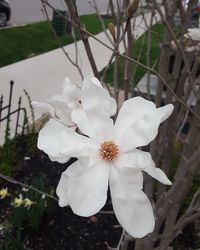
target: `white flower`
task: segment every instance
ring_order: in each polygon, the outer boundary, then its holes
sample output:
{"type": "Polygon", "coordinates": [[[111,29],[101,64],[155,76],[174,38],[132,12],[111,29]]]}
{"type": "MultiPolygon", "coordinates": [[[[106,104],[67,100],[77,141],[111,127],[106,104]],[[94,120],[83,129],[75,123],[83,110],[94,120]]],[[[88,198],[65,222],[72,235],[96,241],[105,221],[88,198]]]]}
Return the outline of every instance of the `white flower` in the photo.
{"type": "Polygon", "coordinates": [[[37,107],[46,108],[49,112],[52,117],[69,127],[73,127],[75,125],[74,124],[71,119],[71,111],[74,109],[78,108],[80,105],[78,98],[79,89],[78,85],[73,84],[68,78],[66,78],[63,84],[62,94],[60,95],[55,95],[53,96],[49,99],[47,99],[43,102],[32,102],[33,105],[37,107]]]}
{"type": "MultiPolygon", "coordinates": [[[[96,100],[99,105],[99,101],[103,101],[101,107],[96,104],[96,111],[98,112],[100,108],[105,115],[111,116],[116,113],[116,102],[102,86],[98,79],[94,77],[86,77],[83,82],[83,87],[78,86],[73,83],[67,78],[65,80],[63,86],[62,94],[53,96],[51,99],[48,99],[44,102],[33,102],[33,105],[38,107],[47,108],[52,117],[60,123],[64,125],[68,128],[70,132],[76,129],[76,124],[72,121],[71,116],[72,111],[76,109],[82,109],[82,106],[80,98],[82,91],[87,91],[91,94],[87,97],[95,106],[96,100]]],[[[57,154],[57,150],[50,153],[47,153],[49,157],[52,161],[57,161],[61,163],[65,163],[69,160],[69,156],[62,156],[59,154],[57,154]]]]}
{"type": "Polygon", "coordinates": [[[113,121],[103,107],[106,101],[99,97],[97,93],[91,92],[87,90],[87,86],[83,83],[80,97],[82,108],[72,111],[72,120],[77,126],[83,135],[78,134],[74,130],[69,131],[65,126],[52,118],[45,127],[40,131],[38,141],[38,146],[48,154],[53,154],[66,157],[67,156],[74,156],[79,159],[69,167],[62,175],[57,188],[57,194],[59,198],[59,206],[65,206],[69,205],[76,214],[82,216],[91,216],[95,214],[105,205],[107,198],[108,184],[110,188],[113,206],[117,219],[124,229],[131,235],[137,238],[140,238],[153,231],[155,222],[154,216],[151,204],[149,200],[142,190],[143,186],[143,179],[142,170],[146,172],[161,182],[170,185],[171,183],[161,169],[156,168],[150,154],[135,148],[147,145],[157,136],[159,124],[169,117],[173,110],[173,105],[170,104],[157,109],[154,103],[146,100],[140,97],[136,97],[125,102],[120,110],[114,126],[113,121]],[[94,100],[90,96],[95,94],[94,100]]]}

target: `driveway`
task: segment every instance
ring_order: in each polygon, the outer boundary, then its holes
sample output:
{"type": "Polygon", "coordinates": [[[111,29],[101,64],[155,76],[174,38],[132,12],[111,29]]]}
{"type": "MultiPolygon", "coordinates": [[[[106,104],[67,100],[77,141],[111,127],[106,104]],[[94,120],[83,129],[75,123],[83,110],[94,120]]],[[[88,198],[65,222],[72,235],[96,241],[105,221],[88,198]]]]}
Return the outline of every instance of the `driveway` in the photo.
{"type": "MultiPolygon", "coordinates": [[[[42,5],[40,0],[9,0],[11,7],[12,12],[12,16],[10,21],[10,25],[17,25],[30,23],[44,20],[46,19],[42,11],[42,5]]],[[[92,8],[88,1],[89,0],[76,0],[77,5],[79,14],[88,14],[93,13],[95,12],[94,8],[92,8]]],[[[108,4],[109,0],[96,0],[98,6],[99,12],[103,13],[107,12],[108,4]]],[[[49,0],[49,3],[53,5],[56,8],[61,10],[66,9],[66,5],[64,1],[65,0],[49,0]]],[[[52,17],[52,12],[49,8],[49,16],[52,17]]],[[[120,3],[124,1],[120,0],[120,3]]],[[[93,2],[92,0],[90,1],[93,2]]]]}
{"type": "MultiPolygon", "coordinates": [[[[16,25],[29,23],[39,21],[45,20],[45,17],[42,11],[42,5],[40,0],[10,0],[10,3],[12,11],[12,16],[10,22],[11,25],[17,24],[16,25]]],[[[95,12],[93,8],[90,5],[87,0],[77,0],[77,4],[79,13],[82,14],[86,14],[93,13],[95,12]]],[[[49,4],[50,2],[55,8],[62,9],[66,9],[66,5],[64,1],[65,0],[49,0],[49,4]]],[[[100,12],[106,12],[108,5],[108,0],[96,0],[97,3],[99,8],[100,12]]],[[[52,12],[50,9],[49,12],[50,17],[52,16],[52,12]]]]}

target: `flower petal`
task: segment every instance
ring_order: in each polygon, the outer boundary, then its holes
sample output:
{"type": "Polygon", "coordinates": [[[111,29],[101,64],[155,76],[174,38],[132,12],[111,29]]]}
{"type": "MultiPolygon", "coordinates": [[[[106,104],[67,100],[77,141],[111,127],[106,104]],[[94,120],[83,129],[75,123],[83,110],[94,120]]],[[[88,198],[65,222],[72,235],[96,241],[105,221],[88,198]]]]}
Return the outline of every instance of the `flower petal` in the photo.
{"type": "Polygon", "coordinates": [[[111,97],[110,96],[108,92],[105,88],[103,88],[100,82],[97,78],[93,77],[86,77],[84,79],[82,87],[80,97],[81,95],[81,99],[82,105],[85,111],[95,113],[98,111],[98,114],[105,116],[111,116],[115,114],[117,109],[117,105],[115,99],[111,97]]]}
{"type": "Polygon", "coordinates": [[[140,162],[141,164],[143,160],[143,171],[144,171],[154,178],[161,182],[162,183],[166,185],[170,185],[172,184],[171,182],[166,175],[160,168],[156,168],[155,165],[154,161],[153,161],[151,156],[150,153],[137,150],[138,159],[140,159],[140,162]],[[140,157],[139,155],[140,153],[140,157]]]}
{"type": "Polygon", "coordinates": [[[46,124],[44,128],[40,130],[38,138],[38,143],[37,145],[39,149],[44,151],[46,153],[51,157],[55,157],[54,159],[58,159],[56,157],[61,158],[66,157],[66,161],[68,160],[67,156],[74,156],[79,153],[85,148],[89,147],[93,147],[93,143],[92,140],[86,137],[80,135],[75,132],[74,129],[65,126],[54,119],[50,119],[50,121],[46,124]]]}
{"type": "Polygon", "coordinates": [[[69,204],[75,214],[87,217],[95,214],[103,207],[106,202],[107,197],[108,183],[109,167],[100,163],[89,168],[86,168],[80,165],[81,164],[77,161],[70,166],[63,174],[57,188],[57,194],[59,197],[59,205],[64,206],[69,204]]]}
{"type": "Polygon", "coordinates": [[[82,109],[77,109],[72,112],[71,118],[72,116],[72,121],[75,123],[82,133],[99,142],[100,143],[105,140],[109,140],[113,139],[113,120],[109,117],[105,117],[97,114],[98,111],[96,109],[96,114],[92,115],[89,114],[82,109]]]}
{"type": "Polygon", "coordinates": [[[32,101],[31,104],[35,107],[36,107],[48,110],[48,111],[52,117],[55,117],[55,113],[53,107],[46,102],[42,102],[32,101]]]}
{"type": "Polygon", "coordinates": [[[82,132],[84,134],[101,142],[107,139],[108,140],[113,138],[113,120],[110,118],[111,114],[115,113],[116,109],[116,103],[114,99],[110,97],[108,92],[102,87],[100,82],[94,77],[88,77],[84,79],[82,87],[80,93],[80,99],[82,106],[82,110],[81,108],[73,111],[72,114],[72,120],[78,127],[82,132]]]}
{"type": "MultiPolygon", "coordinates": [[[[136,115],[138,119],[133,118],[132,120],[131,116],[130,116],[126,118],[127,124],[122,124],[121,122],[122,127],[121,132],[120,131],[119,125],[120,121],[119,123],[118,121],[117,127],[115,130],[115,140],[121,149],[122,152],[126,152],[131,150],[137,147],[144,146],[150,143],[156,136],[158,132],[159,125],[166,119],[170,116],[173,110],[173,105],[170,104],[163,107],[157,108],[159,109],[154,108],[153,109],[151,104],[151,108],[147,107],[148,112],[147,113],[143,110],[140,112],[143,112],[143,115],[136,115]]],[[[124,117],[120,116],[120,120],[124,117]]]]}
{"type": "Polygon", "coordinates": [[[142,177],[141,172],[134,172],[130,173],[130,169],[126,168],[128,169],[123,169],[124,173],[123,175],[119,174],[118,177],[113,172],[113,168],[111,171],[110,185],[112,201],[114,211],[119,222],[124,229],[128,233],[132,236],[136,238],[141,238],[153,231],[155,225],[155,221],[152,207],[150,201],[144,193],[140,188],[139,185],[137,189],[135,186],[135,181],[142,182],[142,177]]]}
{"type": "Polygon", "coordinates": [[[127,153],[121,153],[115,161],[115,165],[119,168],[125,167],[129,168],[140,169],[144,171],[154,178],[161,182],[162,183],[167,185],[171,185],[171,182],[167,177],[164,172],[160,169],[155,167],[155,165],[154,161],[153,161],[150,153],[135,149],[134,151],[127,153]]]}
{"type": "Polygon", "coordinates": [[[80,108],[73,111],[71,115],[72,120],[76,125],[82,133],[90,137],[91,138],[97,138],[96,132],[95,132],[94,128],[88,119],[88,118],[84,110],[80,108]]]}
{"type": "Polygon", "coordinates": [[[123,199],[126,198],[127,192],[126,188],[124,187],[124,183],[131,183],[131,188],[134,189],[139,189],[139,190],[143,188],[143,176],[141,170],[138,171],[137,169],[129,168],[117,168],[114,163],[110,167],[111,171],[110,176],[110,184],[112,184],[112,189],[114,193],[115,198],[123,199]]]}
{"type": "Polygon", "coordinates": [[[62,164],[67,162],[71,157],[67,156],[56,157],[54,156],[48,155],[49,159],[54,162],[56,162],[54,161],[58,162],[62,164]]]}
{"type": "MultiPolygon", "coordinates": [[[[70,127],[75,125],[72,123],[71,116],[71,110],[68,105],[64,102],[60,100],[58,100],[58,98],[54,99],[48,99],[44,101],[46,102],[32,102],[32,104],[36,107],[43,108],[47,109],[52,117],[58,120],[64,124],[70,127]]],[[[58,97],[60,96],[56,96],[58,97]]]]}
{"type": "Polygon", "coordinates": [[[63,85],[62,98],[65,103],[66,101],[66,103],[72,110],[78,108],[80,106],[79,101],[79,96],[80,86],[77,85],[70,81],[71,80],[67,77],[66,77],[64,82],[63,85]]]}
{"type": "Polygon", "coordinates": [[[155,109],[155,104],[152,102],[145,99],[141,97],[135,97],[124,102],[120,110],[117,118],[115,123],[115,127],[114,127],[116,135],[122,136],[120,135],[124,133],[124,131],[125,131],[131,127],[136,121],[140,119],[146,114],[155,109]]]}

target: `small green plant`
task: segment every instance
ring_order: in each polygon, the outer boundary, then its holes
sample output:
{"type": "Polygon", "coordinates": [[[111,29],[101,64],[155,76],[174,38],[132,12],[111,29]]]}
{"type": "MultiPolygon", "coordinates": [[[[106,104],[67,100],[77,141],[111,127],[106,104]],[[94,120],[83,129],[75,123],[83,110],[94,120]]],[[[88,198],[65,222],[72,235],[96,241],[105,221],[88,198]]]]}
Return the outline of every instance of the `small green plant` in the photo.
{"type": "Polygon", "coordinates": [[[29,121],[26,110],[24,110],[25,114],[24,121],[23,125],[22,125],[26,133],[25,135],[23,134],[17,134],[14,138],[10,139],[10,124],[8,121],[5,133],[5,141],[4,145],[0,148],[0,172],[6,175],[10,176],[12,172],[12,168],[15,163],[19,164],[24,157],[28,154],[34,154],[36,150],[37,140],[37,135],[35,125],[35,118],[34,111],[33,107],[31,103],[31,99],[27,91],[25,89],[24,91],[25,95],[28,101],[31,115],[31,123],[29,123],[29,121]]]}
{"type": "Polygon", "coordinates": [[[2,248],[2,250],[31,250],[30,248],[26,247],[24,242],[22,238],[21,231],[20,227],[19,229],[18,227],[16,234],[17,235],[13,235],[9,230],[5,229],[3,233],[4,240],[2,248]]]}
{"type": "MultiPolygon", "coordinates": [[[[12,223],[15,228],[20,228],[27,227],[31,229],[32,230],[37,231],[39,228],[44,217],[44,216],[52,212],[53,208],[51,201],[47,201],[45,195],[39,193],[32,190],[26,190],[24,194],[20,194],[16,196],[12,203],[13,207],[13,210],[11,220],[12,223]],[[48,213],[47,212],[47,205],[48,207],[48,213]]],[[[31,185],[40,190],[42,190],[49,193],[46,183],[45,183],[43,178],[36,178],[32,181],[31,185]]]]}
{"type": "MultiPolygon", "coordinates": [[[[35,205],[30,207],[31,208],[26,211],[26,215],[28,222],[29,220],[30,225],[33,230],[38,230],[39,226],[40,227],[43,216],[44,215],[47,204],[46,198],[45,196],[33,191],[29,191],[27,195],[31,198],[30,199],[35,201],[35,205]]],[[[32,185],[40,190],[45,190],[45,185],[42,179],[35,179],[32,185]]]]}
{"type": "Polygon", "coordinates": [[[0,172],[4,174],[9,176],[11,175],[13,162],[16,160],[17,154],[17,150],[16,146],[15,141],[7,140],[7,142],[1,147],[0,148],[0,172]]]}

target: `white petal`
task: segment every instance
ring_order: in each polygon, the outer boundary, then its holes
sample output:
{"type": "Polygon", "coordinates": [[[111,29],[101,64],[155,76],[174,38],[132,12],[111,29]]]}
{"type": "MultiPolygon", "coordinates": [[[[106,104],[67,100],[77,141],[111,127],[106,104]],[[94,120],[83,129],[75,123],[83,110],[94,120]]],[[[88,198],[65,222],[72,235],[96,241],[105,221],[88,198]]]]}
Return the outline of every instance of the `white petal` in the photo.
{"type": "Polygon", "coordinates": [[[60,207],[64,207],[69,205],[68,192],[67,193],[68,187],[68,179],[66,175],[64,173],[66,172],[63,172],[59,181],[58,185],[56,189],[56,193],[59,198],[59,205],[60,207]]]}
{"type": "Polygon", "coordinates": [[[154,178],[161,182],[162,183],[167,185],[171,185],[171,183],[170,181],[165,174],[161,169],[155,167],[155,165],[154,161],[153,161],[150,153],[135,149],[133,152],[132,152],[121,154],[119,156],[115,161],[115,165],[119,168],[127,167],[129,168],[140,169],[146,172],[154,178]]]}
{"type": "Polygon", "coordinates": [[[80,165],[78,161],[76,161],[67,168],[62,174],[56,190],[56,194],[58,195],[59,199],[59,206],[63,207],[69,205],[69,178],[74,178],[78,176],[81,176],[86,170],[80,165]]]}
{"type": "Polygon", "coordinates": [[[83,82],[83,85],[81,91],[81,100],[84,110],[91,112],[97,112],[102,115],[105,116],[112,116],[116,113],[117,107],[117,105],[115,99],[111,97],[106,89],[102,87],[102,85],[98,79],[94,77],[86,77],[83,82]]]}
{"type": "Polygon", "coordinates": [[[127,191],[125,186],[123,185],[126,183],[131,183],[131,189],[142,189],[143,187],[143,176],[141,170],[138,171],[137,169],[125,168],[118,168],[114,165],[111,165],[110,167],[111,171],[110,178],[109,182],[112,186],[113,193],[115,198],[124,199],[125,199],[127,195],[127,191]]]}
{"type": "Polygon", "coordinates": [[[95,77],[89,77],[84,79],[82,88],[80,92],[80,100],[82,105],[82,109],[74,110],[72,113],[72,121],[76,124],[83,134],[87,135],[92,138],[94,138],[100,142],[114,138],[113,137],[113,121],[110,117],[110,111],[111,107],[110,103],[114,103],[106,90],[102,87],[100,83],[95,77]]]}
{"type": "Polygon", "coordinates": [[[117,104],[115,99],[111,97],[110,98],[109,110],[110,116],[114,116],[116,114],[117,110],[117,104]]]}
{"type": "Polygon", "coordinates": [[[135,97],[124,102],[120,110],[117,118],[115,124],[115,131],[116,135],[120,136],[125,131],[131,127],[136,121],[140,119],[146,114],[155,109],[155,104],[152,102],[145,99],[141,97],[135,97]]]}
{"type": "Polygon", "coordinates": [[[141,238],[153,231],[155,225],[155,221],[152,207],[150,201],[144,193],[140,188],[135,188],[135,180],[140,179],[140,182],[142,182],[142,177],[140,172],[136,172],[130,173],[130,169],[126,168],[128,169],[123,169],[123,171],[127,170],[127,174],[123,175],[119,174],[117,179],[116,175],[113,179],[113,172],[111,171],[110,187],[113,206],[114,211],[119,222],[124,229],[129,234],[133,237],[137,238],[141,238]],[[131,180],[130,174],[133,178],[131,180]]]}
{"type": "Polygon", "coordinates": [[[97,138],[96,132],[95,132],[94,128],[88,119],[88,118],[84,110],[82,109],[77,109],[73,111],[71,115],[72,120],[76,125],[82,133],[90,137],[91,138],[97,138]]]}
{"type": "Polygon", "coordinates": [[[56,162],[54,161],[58,162],[62,164],[67,162],[71,157],[65,156],[57,157],[49,155],[48,155],[50,160],[54,162],[56,162]]]}
{"type": "Polygon", "coordinates": [[[49,106],[49,104],[45,102],[41,102],[33,101],[32,104],[35,108],[36,107],[40,108],[45,109],[49,112],[52,117],[55,117],[55,113],[53,107],[52,108],[50,104],[49,106]]]}
{"type": "Polygon", "coordinates": [[[174,109],[174,106],[171,104],[167,104],[169,105],[166,105],[157,109],[156,112],[157,118],[159,121],[161,123],[167,119],[169,118],[169,117],[172,113],[174,109]]]}
{"type": "MultiPolygon", "coordinates": [[[[136,120],[133,123],[131,117],[129,117],[129,122],[126,123],[130,125],[129,126],[128,128],[125,124],[126,129],[125,131],[122,127],[122,132],[116,133],[116,129],[115,132],[115,140],[123,152],[126,152],[133,149],[137,147],[144,146],[150,143],[156,136],[158,132],[159,125],[166,119],[170,116],[173,110],[173,105],[170,104],[163,107],[156,109],[154,108],[147,113],[143,114],[143,116],[141,116],[136,120]]],[[[119,132],[119,127],[118,130],[119,132]]]]}
{"type": "Polygon", "coordinates": [[[55,118],[60,120],[60,121],[68,126],[74,126],[73,122],[72,124],[71,115],[71,111],[72,111],[66,103],[61,101],[55,100],[51,99],[53,100],[47,100],[47,102],[54,110],[55,116],[54,116],[55,118]]]}
{"type": "MultiPolygon", "coordinates": [[[[116,114],[117,110],[117,105],[116,100],[112,97],[111,97],[106,100],[108,101],[104,103],[105,113],[111,116],[114,116],[116,114]]],[[[95,77],[87,77],[84,79],[84,83],[88,84],[88,82],[90,82],[97,85],[99,87],[103,89],[103,90],[100,91],[104,91],[104,95],[106,96],[109,95],[108,91],[105,89],[103,87],[100,81],[95,77]]]]}
{"type": "Polygon", "coordinates": [[[46,153],[52,157],[58,157],[75,156],[76,152],[80,153],[81,150],[85,148],[93,145],[93,142],[88,138],[80,135],[75,132],[74,130],[67,127],[60,123],[54,119],[51,119],[45,126],[44,128],[40,130],[38,138],[38,148],[46,153]]]}
{"type": "Polygon", "coordinates": [[[33,102],[33,104],[34,106],[47,109],[52,117],[58,120],[59,120],[64,124],[70,127],[75,125],[72,123],[71,116],[71,107],[70,109],[68,105],[67,107],[67,104],[60,99],[61,100],[58,100],[60,96],[54,96],[54,99],[48,99],[44,101],[46,102],[33,102]]]}
{"type": "Polygon", "coordinates": [[[99,142],[99,143],[106,140],[109,140],[113,139],[113,121],[111,118],[102,116],[103,115],[97,114],[98,110],[94,115],[86,113],[83,109],[77,109],[72,112],[71,118],[72,116],[72,121],[75,123],[82,133],[99,142]]]}
{"type": "Polygon", "coordinates": [[[95,214],[105,205],[107,197],[109,167],[100,163],[89,168],[82,167],[78,161],[70,166],[63,174],[57,189],[57,194],[59,197],[59,205],[65,205],[69,204],[75,214],[87,217],[95,214]]]}
{"type": "Polygon", "coordinates": [[[63,99],[71,109],[75,109],[79,107],[79,96],[80,86],[77,85],[70,81],[70,79],[66,77],[64,82],[63,84],[63,88],[62,97],[63,99]]]}

